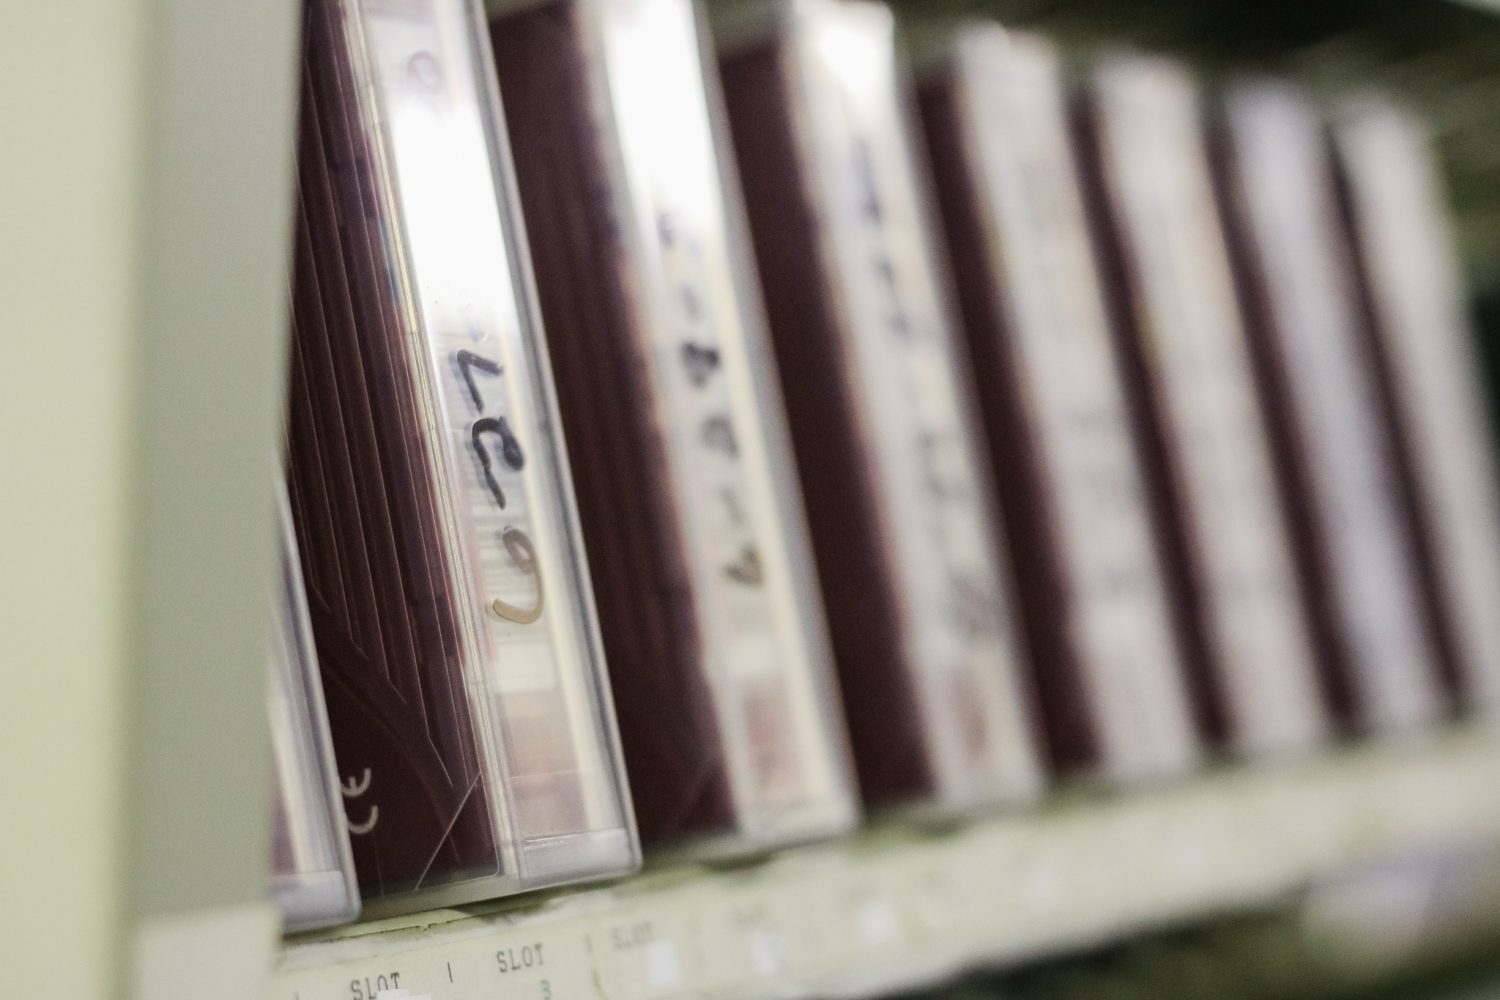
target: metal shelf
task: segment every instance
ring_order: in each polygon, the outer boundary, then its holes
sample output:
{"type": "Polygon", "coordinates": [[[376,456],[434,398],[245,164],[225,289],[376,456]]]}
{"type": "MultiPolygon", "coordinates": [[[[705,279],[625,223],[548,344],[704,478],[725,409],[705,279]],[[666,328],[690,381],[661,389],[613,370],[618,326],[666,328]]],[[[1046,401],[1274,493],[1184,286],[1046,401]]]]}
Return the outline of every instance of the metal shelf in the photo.
{"type": "Polygon", "coordinates": [[[885,824],[847,842],[797,850],[743,868],[672,867],[604,888],[572,892],[517,908],[440,912],[353,927],[286,945],[273,979],[276,1000],[374,1000],[382,987],[440,1000],[486,997],[648,1000],[679,996],[762,997],[858,996],[916,986],[965,970],[1097,943],[1143,929],[1266,902],[1323,878],[1370,862],[1428,848],[1500,842],[1500,733],[1470,728],[1419,741],[1345,751],[1308,761],[1222,770],[1199,781],[1117,796],[1076,796],[1039,811],[995,817],[937,833],[885,824]]]}

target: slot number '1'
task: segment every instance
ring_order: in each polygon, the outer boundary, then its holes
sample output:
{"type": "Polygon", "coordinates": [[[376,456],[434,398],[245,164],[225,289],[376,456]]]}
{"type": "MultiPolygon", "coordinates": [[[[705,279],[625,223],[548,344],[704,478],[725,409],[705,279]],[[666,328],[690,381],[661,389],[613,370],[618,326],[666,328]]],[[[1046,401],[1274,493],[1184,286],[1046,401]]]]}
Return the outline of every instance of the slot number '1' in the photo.
{"type": "MultiPolygon", "coordinates": [[[[469,441],[491,499],[503,510],[507,508],[507,499],[496,474],[497,461],[515,473],[521,471],[525,464],[524,451],[505,417],[485,414],[484,400],[476,376],[501,377],[503,370],[500,364],[468,350],[461,350],[454,353],[453,360],[478,417],[469,427],[469,441]]],[[[536,579],[536,598],[533,607],[520,607],[496,598],[489,607],[500,618],[520,624],[534,624],[543,614],[543,593],[535,547],[528,534],[520,529],[507,526],[498,537],[512,564],[519,572],[536,579]]]]}

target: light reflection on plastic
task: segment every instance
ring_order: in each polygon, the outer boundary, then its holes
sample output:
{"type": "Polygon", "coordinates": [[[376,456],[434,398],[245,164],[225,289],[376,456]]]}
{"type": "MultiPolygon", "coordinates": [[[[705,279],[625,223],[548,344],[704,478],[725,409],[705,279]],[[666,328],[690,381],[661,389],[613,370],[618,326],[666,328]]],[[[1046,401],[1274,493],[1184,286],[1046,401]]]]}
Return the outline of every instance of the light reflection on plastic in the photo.
{"type": "Polygon", "coordinates": [[[848,99],[857,103],[879,104],[883,98],[888,100],[892,53],[890,39],[890,13],[883,7],[848,5],[838,5],[839,16],[823,18],[813,36],[816,51],[831,73],[840,80],[842,92],[848,99]],[[871,30],[871,21],[879,21],[882,30],[871,30]]]}
{"type": "MultiPolygon", "coordinates": [[[[421,262],[424,284],[436,279],[444,289],[492,288],[505,281],[509,271],[502,247],[481,208],[493,201],[492,178],[477,166],[488,163],[488,151],[482,146],[483,128],[478,122],[460,124],[449,120],[461,114],[416,99],[400,101],[392,110],[393,150],[399,166],[405,222],[414,260],[421,262]]],[[[469,302],[444,295],[423,295],[423,306],[434,313],[428,321],[471,327],[480,318],[467,314],[469,302]]]]}
{"type": "Polygon", "coordinates": [[[648,173],[657,175],[663,188],[677,192],[672,207],[674,212],[696,214],[685,222],[694,231],[723,224],[719,218],[704,216],[704,210],[717,204],[718,194],[712,187],[714,172],[702,166],[706,150],[712,149],[713,139],[708,133],[706,120],[696,114],[682,116],[657,113],[658,108],[682,107],[682,81],[698,79],[702,71],[694,59],[695,48],[691,41],[681,44],[660,44],[660,40],[692,30],[691,12],[676,4],[641,2],[633,4],[629,17],[615,17],[611,22],[610,55],[618,67],[610,76],[621,97],[614,104],[622,133],[635,133],[645,137],[632,148],[652,151],[648,173]]]}

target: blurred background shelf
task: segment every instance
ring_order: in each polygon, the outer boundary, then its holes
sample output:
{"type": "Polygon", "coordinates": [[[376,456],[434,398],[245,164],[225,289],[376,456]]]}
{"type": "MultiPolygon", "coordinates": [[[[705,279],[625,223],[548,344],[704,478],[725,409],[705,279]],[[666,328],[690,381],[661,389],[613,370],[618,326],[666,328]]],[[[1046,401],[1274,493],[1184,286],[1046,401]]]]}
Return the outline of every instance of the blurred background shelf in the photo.
{"type": "Polygon", "coordinates": [[[913,26],[940,17],[993,17],[1010,26],[1039,30],[1084,48],[1128,45],[1175,54],[1212,73],[1267,71],[1293,75],[1324,90],[1378,87],[1393,90],[1420,110],[1439,145],[1470,287],[1479,301],[1487,348],[1497,339],[1494,302],[1500,294],[1500,141],[1500,3],[1490,0],[1412,3],[1401,0],[1327,0],[1315,3],[1287,0],[1250,4],[1237,0],[1210,0],[1188,4],[1144,4],[1131,0],[896,0],[895,7],[913,26]]]}
{"type": "Polygon", "coordinates": [[[1077,797],[1041,811],[1001,816],[942,832],[916,833],[897,824],[877,825],[852,843],[793,851],[755,866],[727,869],[666,867],[605,889],[563,893],[522,908],[445,911],[294,941],[281,956],[271,995],[279,1000],[373,1000],[381,988],[447,997],[601,996],[613,1000],[677,997],[881,995],[936,982],[957,972],[1095,948],[1128,935],[1266,905],[1308,887],[1393,859],[1500,847],[1500,733],[1458,728],[1434,739],[1253,768],[1225,769],[1206,779],[1119,798],[1077,797]]]}

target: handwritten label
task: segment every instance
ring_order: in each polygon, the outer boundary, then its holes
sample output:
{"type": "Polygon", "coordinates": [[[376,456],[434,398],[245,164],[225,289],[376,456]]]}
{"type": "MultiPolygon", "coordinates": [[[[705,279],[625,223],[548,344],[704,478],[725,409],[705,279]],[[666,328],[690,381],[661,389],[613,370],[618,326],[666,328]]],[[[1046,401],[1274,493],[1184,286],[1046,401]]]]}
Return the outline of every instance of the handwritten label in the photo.
{"type": "Polygon", "coordinates": [[[992,532],[994,514],[975,448],[968,390],[954,358],[952,336],[939,301],[928,239],[900,110],[903,100],[896,76],[892,22],[885,8],[809,3],[798,42],[807,60],[807,141],[812,143],[833,250],[834,279],[848,322],[849,349],[860,393],[861,421],[870,428],[886,540],[897,563],[908,632],[906,655],[919,673],[921,701],[938,772],[947,794],[957,799],[994,797],[1034,788],[1039,778],[1016,689],[1013,631],[1006,596],[996,570],[999,542],[992,532]]]}
{"type": "Polygon", "coordinates": [[[1408,456],[1438,579],[1448,608],[1448,627],[1463,663],[1465,694],[1490,714],[1500,707],[1500,553],[1500,506],[1489,417],[1478,374],[1483,371],[1465,316],[1466,308],[1432,139],[1416,117],[1391,100],[1367,98],[1347,106],[1336,132],[1377,318],[1375,327],[1390,362],[1392,397],[1411,442],[1408,456]]]}
{"type": "Polygon", "coordinates": [[[982,224],[996,232],[1009,344],[1023,392],[1027,430],[1036,440],[1049,513],[1057,518],[1061,555],[1071,587],[1073,632],[1090,679],[1086,689],[1110,768],[1123,775],[1179,769],[1193,758],[1193,731],[1139,469],[1079,189],[1057,57],[1044,43],[982,28],[963,34],[956,67],[965,88],[966,130],[974,142],[982,224]]]}
{"type": "Polygon", "coordinates": [[[1275,343],[1285,378],[1288,417],[1297,425],[1318,541],[1329,563],[1330,598],[1354,671],[1350,678],[1359,722],[1371,727],[1419,725],[1440,712],[1436,666],[1426,631],[1413,566],[1403,537],[1407,531],[1392,441],[1383,423],[1375,371],[1345,269],[1344,249],[1334,221],[1336,196],[1326,165],[1325,127],[1316,105],[1290,88],[1273,84],[1245,85],[1232,91],[1226,102],[1225,128],[1233,141],[1233,179],[1255,267],[1266,284],[1268,317],[1262,335],[1275,343]]]}
{"type": "Polygon", "coordinates": [[[598,666],[593,659],[592,622],[579,595],[579,571],[555,440],[551,434],[535,341],[518,304],[510,224],[496,188],[487,86],[470,47],[455,43],[454,25],[468,25],[469,12],[461,0],[438,0],[418,13],[408,6],[361,0],[369,69],[377,91],[396,200],[405,271],[391,279],[407,282],[422,340],[411,344],[410,367],[428,378],[394,390],[411,393],[439,432],[434,443],[437,482],[412,484],[433,491],[443,509],[452,590],[466,596],[460,619],[480,658],[467,682],[481,678],[509,738],[524,732],[528,751],[508,755],[514,821],[523,837],[623,826],[618,797],[608,781],[606,736],[584,704],[598,666]]]}
{"type": "Polygon", "coordinates": [[[834,737],[821,704],[804,610],[794,601],[786,532],[778,518],[773,484],[778,480],[765,441],[780,432],[759,400],[747,339],[761,332],[746,326],[715,149],[692,5],[678,0],[602,5],[605,66],[625,170],[625,187],[637,237],[651,373],[670,461],[671,483],[694,565],[694,596],[705,634],[704,653],[713,683],[741,825],[765,830],[799,805],[842,793],[834,737]]]}
{"type": "Polygon", "coordinates": [[[1166,415],[1163,424],[1181,468],[1179,478],[1205,581],[1206,625],[1223,673],[1230,729],[1242,749],[1249,751],[1304,745],[1322,734],[1323,715],[1287,537],[1219,219],[1210,184],[1195,89],[1183,69],[1163,61],[1121,58],[1104,65],[1095,81],[1101,151],[1129,251],[1138,261],[1140,303],[1149,337],[1149,361],[1166,415]]]}

